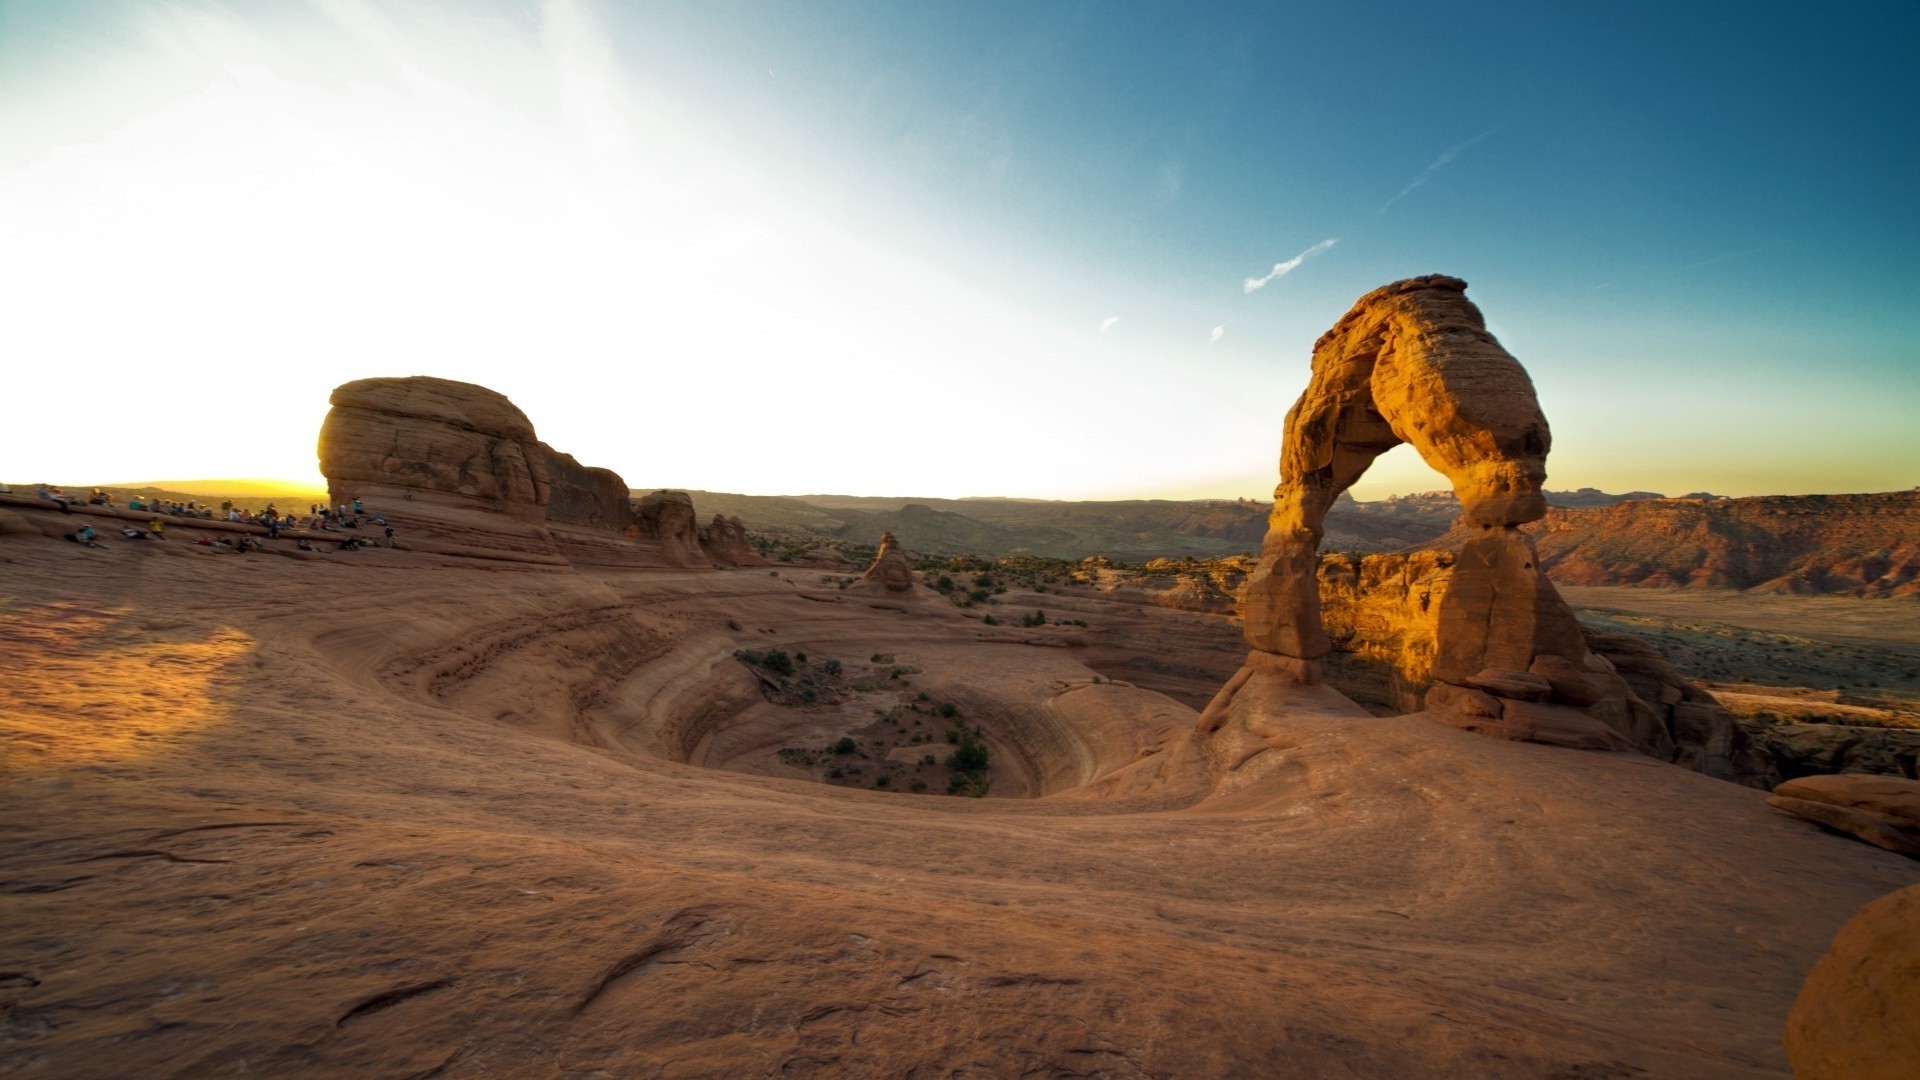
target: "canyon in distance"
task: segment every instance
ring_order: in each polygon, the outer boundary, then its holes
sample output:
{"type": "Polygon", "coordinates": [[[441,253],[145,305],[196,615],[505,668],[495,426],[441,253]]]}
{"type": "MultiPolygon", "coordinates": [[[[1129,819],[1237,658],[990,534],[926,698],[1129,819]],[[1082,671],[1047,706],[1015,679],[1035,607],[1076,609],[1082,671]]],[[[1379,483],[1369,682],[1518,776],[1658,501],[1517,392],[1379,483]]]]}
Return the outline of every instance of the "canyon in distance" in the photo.
{"type": "Polygon", "coordinates": [[[318,452],[338,514],[319,519],[301,492],[105,488],[112,502],[56,501],[21,483],[0,496],[0,646],[9,672],[0,814],[0,1072],[26,1077],[180,1076],[1621,1077],[1899,1076],[1920,1044],[1920,492],[1724,498],[1544,489],[1550,438],[1530,384],[1453,279],[1431,276],[1369,292],[1315,347],[1314,381],[1287,419],[1275,501],[1117,502],[735,495],[638,486],[549,446],[514,404],[483,387],[431,378],[358,379],[335,390],[318,452]],[[1345,493],[1376,456],[1404,442],[1444,473],[1452,490],[1364,504],[1345,493]],[[219,500],[246,520],[174,509],[219,500]]]}

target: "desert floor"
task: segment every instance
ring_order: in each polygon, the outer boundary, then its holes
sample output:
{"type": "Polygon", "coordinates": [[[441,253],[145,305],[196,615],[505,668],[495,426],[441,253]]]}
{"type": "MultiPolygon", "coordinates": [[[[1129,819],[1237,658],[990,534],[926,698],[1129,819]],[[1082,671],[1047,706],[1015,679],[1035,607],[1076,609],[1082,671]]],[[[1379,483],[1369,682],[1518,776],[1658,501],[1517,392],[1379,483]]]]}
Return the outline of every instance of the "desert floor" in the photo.
{"type": "MultiPolygon", "coordinates": [[[[1769,810],[1762,794],[1642,758],[1500,742],[1417,717],[1372,718],[1331,692],[1250,692],[1229,740],[1194,742],[1189,704],[1089,668],[1101,630],[988,628],[932,596],[895,600],[835,589],[810,570],[547,570],[398,551],[223,555],[170,539],[89,549],[34,535],[0,537],[0,647],[8,688],[0,716],[0,1073],[24,1077],[379,1076],[1360,1076],[1785,1076],[1779,1031],[1802,978],[1839,926],[1867,901],[1920,879],[1920,866],[1769,810]],[[951,797],[914,736],[937,729],[946,702],[993,747],[991,797],[951,797]],[[776,648],[844,666],[828,702],[776,704],[733,650],[776,648]],[[848,734],[860,740],[861,777],[836,786],[781,758],[848,734]],[[857,786],[888,770],[926,794],[857,786]]],[[[1176,648],[1184,614],[1147,614],[1131,649],[1176,648]]],[[[1196,667],[1168,660],[1169,678],[1200,683],[1196,667]]]]}

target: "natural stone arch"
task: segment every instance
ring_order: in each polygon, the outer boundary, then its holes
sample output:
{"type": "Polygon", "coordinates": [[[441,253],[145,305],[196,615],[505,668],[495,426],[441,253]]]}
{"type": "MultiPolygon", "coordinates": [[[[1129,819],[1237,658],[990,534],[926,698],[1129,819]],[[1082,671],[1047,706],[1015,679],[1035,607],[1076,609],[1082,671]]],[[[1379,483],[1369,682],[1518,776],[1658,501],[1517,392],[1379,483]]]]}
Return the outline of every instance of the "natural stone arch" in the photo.
{"type": "Polygon", "coordinates": [[[1450,587],[1441,604],[1430,712],[1454,712],[1462,725],[1528,739],[1555,724],[1574,733],[1548,741],[1612,746],[1619,737],[1584,714],[1562,715],[1602,703],[1605,687],[1585,673],[1593,664],[1573,614],[1540,570],[1531,543],[1516,527],[1545,516],[1545,462],[1552,437],[1527,373],[1487,330],[1481,313],[1465,296],[1465,281],[1438,275],[1400,281],[1364,295],[1314,346],[1310,383],[1286,417],[1278,486],[1260,561],[1249,581],[1244,611],[1249,660],[1200,718],[1203,731],[1219,726],[1236,691],[1257,671],[1302,684],[1316,684],[1330,643],[1321,623],[1317,571],[1326,512],[1381,454],[1404,441],[1449,480],[1463,507],[1461,524],[1477,530],[1460,552],[1450,587]],[[1507,709],[1500,697],[1521,701],[1529,708],[1507,709]]]}

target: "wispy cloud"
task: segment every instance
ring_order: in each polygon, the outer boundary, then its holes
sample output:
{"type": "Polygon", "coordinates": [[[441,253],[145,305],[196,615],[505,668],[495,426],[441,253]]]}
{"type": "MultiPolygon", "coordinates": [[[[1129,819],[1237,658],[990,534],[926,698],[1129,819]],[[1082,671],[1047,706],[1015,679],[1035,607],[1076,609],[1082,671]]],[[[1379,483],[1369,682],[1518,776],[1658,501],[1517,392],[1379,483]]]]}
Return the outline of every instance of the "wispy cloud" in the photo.
{"type": "Polygon", "coordinates": [[[1382,205],[1376,214],[1383,214],[1396,203],[1423,185],[1440,170],[1455,160],[1468,149],[1499,130],[1495,128],[1483,132],[1445,151],[1428,166],[1418,174],[1401,190],[1382,205]]]}
{"type": "Polygon", "coordinates": [[[1337,244],[1339,238],[1329,238],[1318,243],[1284,262],[1275,264],[1270,272],[1263,277],[1246,279],[1243,284],[1243,292],[1249,294],[1294,270],[1311,257],[1324,252],[1337,244]]]}
{"type": "Polygon", "coordinates": [[[1099,328],[1099,332],[1103,334],[1120,321],[1120,316],[1109,316],[1101,321],[1099,328]]]}
{"type": "Polygon", "coordinates": [[[1222,339],[1226,326],[1223,324],[1212,328],[1209,339],[1210,343],[1216,343],[1222,339]]]}

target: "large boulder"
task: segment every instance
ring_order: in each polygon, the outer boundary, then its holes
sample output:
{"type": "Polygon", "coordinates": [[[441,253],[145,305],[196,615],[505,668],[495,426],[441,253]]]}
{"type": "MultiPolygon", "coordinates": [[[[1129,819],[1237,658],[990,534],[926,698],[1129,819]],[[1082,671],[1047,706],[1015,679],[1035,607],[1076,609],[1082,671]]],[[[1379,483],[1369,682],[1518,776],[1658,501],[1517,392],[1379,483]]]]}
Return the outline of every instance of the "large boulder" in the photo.
{"type": "Polygon", "coordinates": [[[1920,1071],[1920,886],[1916,884],[1869,903],[1843,927],[1808,976],[1788,1017],[1782,1042],[1797,1080],[1907,1080],[1920,1071]]]}
{"type": "Polygon", "coordinates": [[[1909,857],[1920,859],[1920,781],[1896,777],[1855,775],[1829,775],[1798,778],[1779,785],[1767,802],[1773,806],[1833,830],[1909,857]]]}

